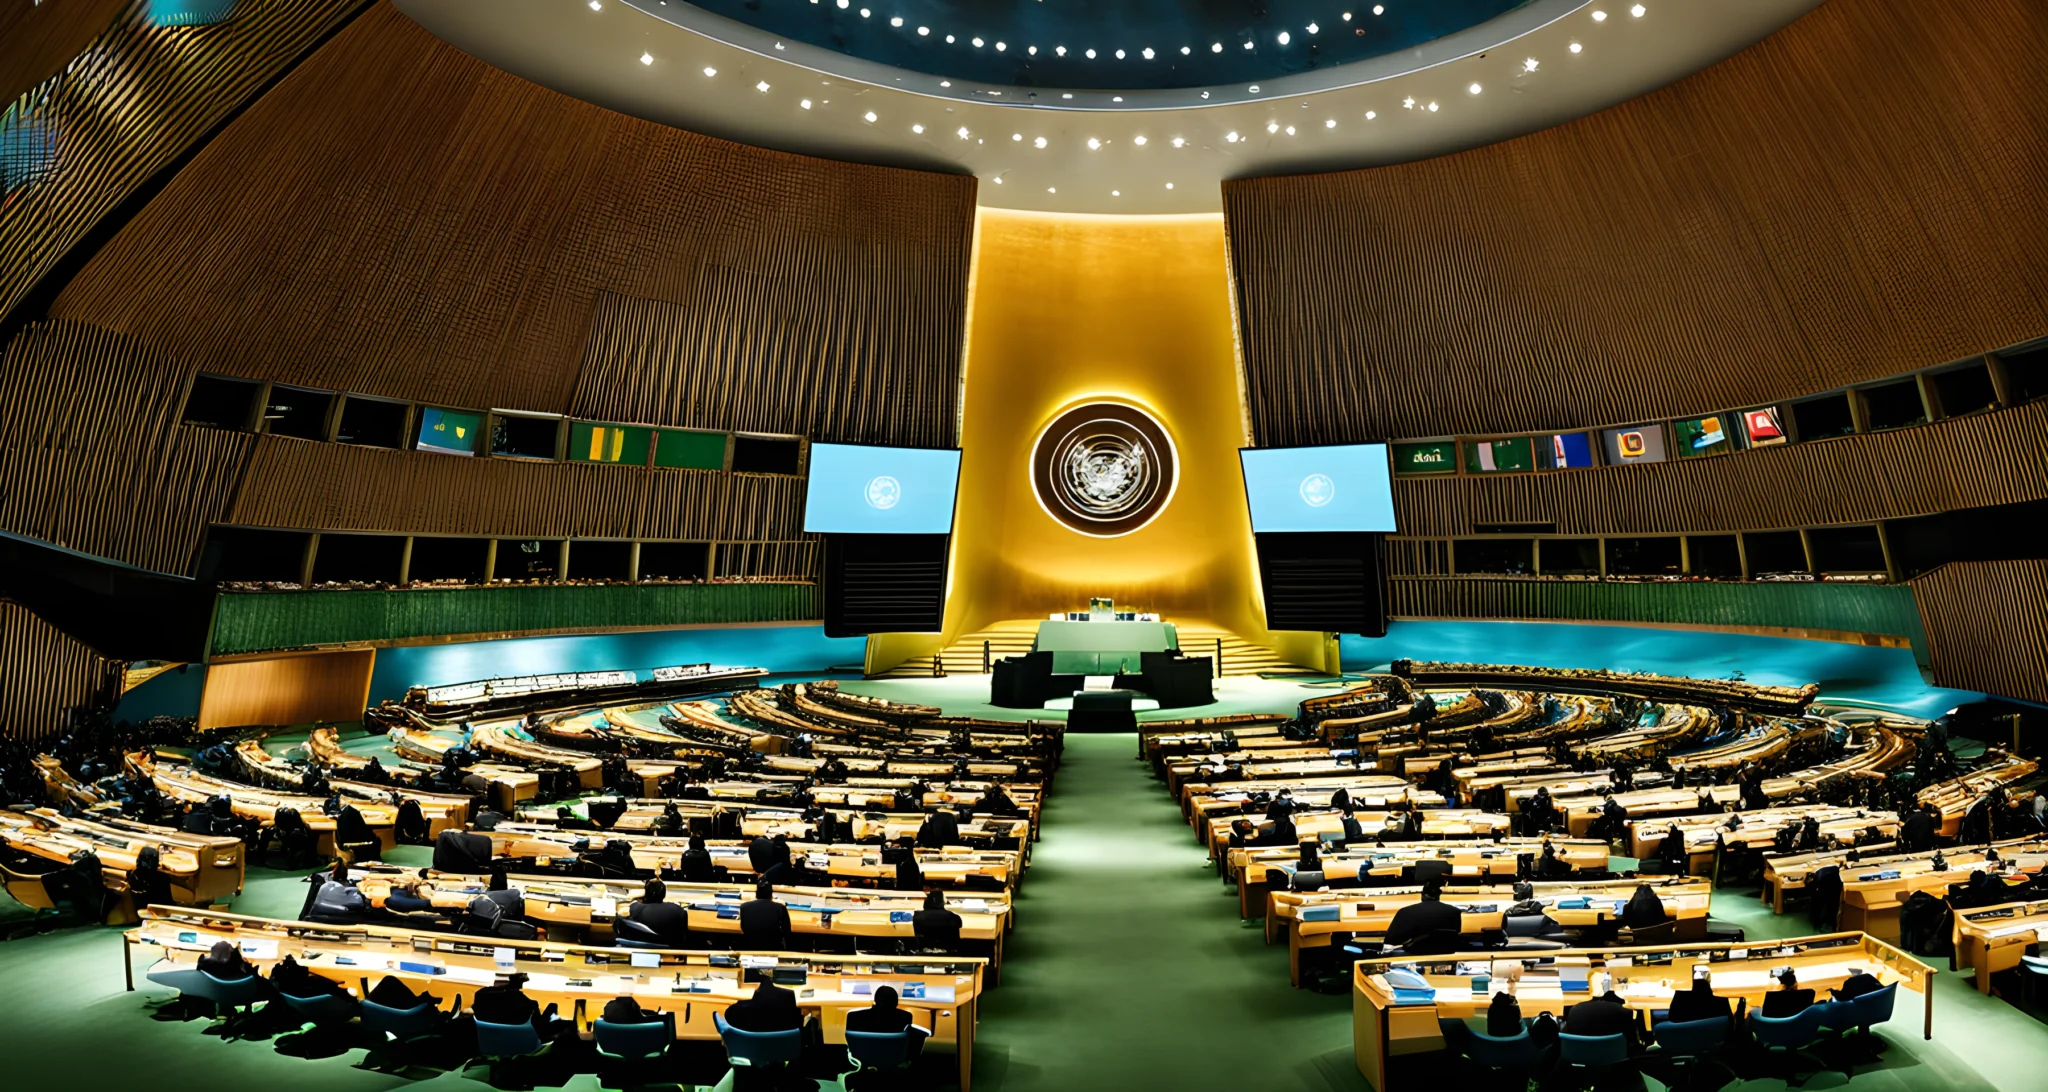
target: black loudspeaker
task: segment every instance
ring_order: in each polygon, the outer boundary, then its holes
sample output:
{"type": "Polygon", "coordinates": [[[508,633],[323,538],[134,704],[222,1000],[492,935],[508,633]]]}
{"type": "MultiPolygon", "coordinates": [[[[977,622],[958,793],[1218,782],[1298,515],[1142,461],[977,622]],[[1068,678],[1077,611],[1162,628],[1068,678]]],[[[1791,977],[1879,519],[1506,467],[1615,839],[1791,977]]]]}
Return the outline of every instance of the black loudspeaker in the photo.
{"type": "Polygon", "coordinates": [[[1376,533],[1255,533],[1255,537],[1268,629],[1334,632],[1381,638],[1387,632],[1387,583],[1383,536],[1376,533]]]}
{"type": "Polygon", "coordinates": [[[950,535],[945,534],[903,535],[827,535],[823,625],[827,636],[842,637],[888,632],[936,632],[942,628],[950,535]]]}

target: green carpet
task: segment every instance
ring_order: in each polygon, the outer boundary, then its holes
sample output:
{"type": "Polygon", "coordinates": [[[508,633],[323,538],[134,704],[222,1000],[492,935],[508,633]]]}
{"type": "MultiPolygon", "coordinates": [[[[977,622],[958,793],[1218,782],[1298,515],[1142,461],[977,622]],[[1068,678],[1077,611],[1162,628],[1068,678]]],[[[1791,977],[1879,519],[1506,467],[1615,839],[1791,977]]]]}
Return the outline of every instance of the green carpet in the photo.
{"type": "MultiPolygon", "coordinates": [[[[1265,947],[1259,927],[1237,920],[1234,899],[1218,881],[1172,803],[1135,754],[1130,735],[1072,736],[1024,890],[1001,984],[984,1001],[974,1084],[984,1092],[1154,1088],[1226,1092],[1365,1089],[1352,1064],[1350,999],[1289,988],[1284,949],[1265,947]]],[[[485,1071],[370,1070],[360,1049],[320,1060],[292,1056],[294,1037],[225,1043],[201,1022],[153,1019],[168,993],[147,985],[133,994],[122,990],[118,933],[108,929],[72,929],[0,944],[0,976],[13,1004],[0,1036],[10,1087],[37,1089],[75,1083],[87,1072],[151,1092],[219,1092],[223,1088],[287,1087],[299,1092],[433,1085],[483,1090],[485,1071]]],[[[2048,1028],[2034,1014],[1974,992],[1968,975],[1943,971],[1936,984],[1936,1041],[1921,1041],[1917,1014],[1904,1011],[1882,1033],[1892,1045],[1883,1062],[1845,1082],[1838,1073],[1818,1074],[1804,1087],[1895,1092],[2047,1088],[2048,1028]]],[[[1717,893],[1714,913],[1762,939],[1807,932],[1802,916],[1773,917],[1751,890],[1717,893]]],[[[253,868],[239,911],[278,916],[294,915],[306,891],[299,876],[253,868]]],[[[392,855],[403,864],[425,864],[428,851],[408,848],[392,855]]],[[[1779,1080],[1735,1085],[1739,1092],[1779,1092],[1779,1080]]],[[[564,1086],[582,1092],[599,1087],[587,1073],[564,1086]]]]}

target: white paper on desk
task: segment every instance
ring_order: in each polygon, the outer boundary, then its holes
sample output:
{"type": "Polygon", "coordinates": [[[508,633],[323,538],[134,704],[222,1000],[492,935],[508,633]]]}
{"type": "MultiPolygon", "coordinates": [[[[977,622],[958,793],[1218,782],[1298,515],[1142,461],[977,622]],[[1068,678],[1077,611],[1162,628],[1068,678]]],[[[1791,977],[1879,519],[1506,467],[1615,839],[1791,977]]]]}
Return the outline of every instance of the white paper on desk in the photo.
{"type": "Polygon", "coordinates": [[[740,965],[743,969],[764,968],[771,968],[778,965],[778,957],[767,955],[753,955],[743,954],[738,957],[740,965]]]}
{"type": "Polygon", "coordinates": [[[649,952],[633,952],[630,957],[630,965],[641,968],[658,967],[660,963],[659,953],[649,952]]]}
{"type": "Polygon", "coordinates": [[[822,871],[828,869],[830,864],[830,858],[828,854],[822,853],[811,853],[806,855],[806,867],[816,871],[822,871]]]}
{"type": "Polygon", "coordinates": [[[239,944],[240,954],[251,960],[266,961],[278,959],[279,945],[276,939],[251,939],[242,939],[239,944]]]}
{"type": "Polygon", "coordinates": [[[956,987],[950,986],[927,985],[925,989],[925,1000],[949,1003],[956,1002],[956,987]]]}
{"type": "Polygon", "coordinates": [[[442,976],[452,981],[475,985],[490,985],[496,982],[498,976],[493,972],[475,968],[459,966],[447,966],[442,976]]]}
{"type": "Polygon", "coordinates": [[[607,897],[593,897],[590,904],[590,914],[594,917],[617,917],[617,902],[615,898],[607,897]]]}
{"type": "Polygon", "coordinates": [[[516,957],[515,949],[508,947],[495,947],[493,951],[493,961],[500,968],[510,968],[514,965],[516,957]]]}
{"type": "Polygon", "coordinates": [[[961,908],[971,911],[986,911],[989,907],[985,899],[964,899],[961,904],[961,908]]]}

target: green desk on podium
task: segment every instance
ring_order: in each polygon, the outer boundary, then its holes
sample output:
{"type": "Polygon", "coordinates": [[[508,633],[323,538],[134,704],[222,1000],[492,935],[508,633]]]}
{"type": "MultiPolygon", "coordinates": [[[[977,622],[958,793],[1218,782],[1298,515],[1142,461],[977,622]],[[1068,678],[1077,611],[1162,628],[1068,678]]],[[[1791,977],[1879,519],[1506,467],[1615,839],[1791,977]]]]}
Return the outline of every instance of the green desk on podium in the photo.
{"type": "Polygon", "coordinates": [[[1170,623],[1129,621],[1071,621],[1049,620],[1040,623],[1034,649],[1053,652],[1053,673],[1065,675],[1096,675],[1137,674],[1141,669],[1141,653],[1177,650],[1176,628],[1170,623]]]}

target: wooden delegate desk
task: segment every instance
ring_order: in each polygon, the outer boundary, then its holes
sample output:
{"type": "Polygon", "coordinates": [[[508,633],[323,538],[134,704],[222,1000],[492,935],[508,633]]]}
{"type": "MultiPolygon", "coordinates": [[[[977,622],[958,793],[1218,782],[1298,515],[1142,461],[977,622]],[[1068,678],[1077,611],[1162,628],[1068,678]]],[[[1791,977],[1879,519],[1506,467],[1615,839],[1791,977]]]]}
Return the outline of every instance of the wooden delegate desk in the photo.
{"type": "MultiPolygon", "coordinates": [[[[1520,854],[1540,855],[1544,838],[1518,838],[1507,840],[1404,842],[1377,847],[1368,844],[1320,854],[1326,878],[1335,875],[1345,879],[1363,870],[1362,878],[1381,883],[1399,883],[1408,870],[1421,861],[1448,861],[1452,867],[1452,879],[1470,882],[1509,882],[1516,878],[1520,854]]],[[[1229,876],[1235,879],[1239,894],[1241,920],[1264,915],[1268,892],[1288,889],[1298,858],[1298,847],[1241,847],[1228,850],[1229,876]]],[[[1609,866],[1608,846],[1597,841],[1552,839],[1558,855],[1574,872],[1606,873],[1609,866]]],[[[1350,890],[1374,890],[1365,886],[1350,890]]]]}
{"type": "Polygon", "coordinates": [[[713,1016],[754,990],[742,980],[743,971],[771,966],[806,978],[790,984],[801,1010],[819,1015],[826,1042],[843,1043],[846,1012],[870,1006],[875,987],[893,985],[918,1024],[932,1032],[927,1044],[953,1044],[962,1092],[971,1088],[973,1041],[987,961],[968,957],[882,957],[788,953],[712,953],[634,950],[480,937],[379,926],[345,926],[291,922],[221,912],[153,907],[142,912],[142,924],[124,933],[124,971],[129,989],[134,987],[134,950],[139,947],[158,955],[155,967],[189,968],[218,940],[230,941],[265,974],[287,955],[314,973],[346,985],[360,999],[386,974],[397,978],[414,991],[466,1009],[477,991],[515,970],[528,976],[523,991],[544,1009],[552,1003],[560,1016],[588,1032],[610,999],[629,994],[644,1008],[674,1014],[677,1039],[718,1040],[713,1016]],[[508,969],[497,962],[497,955],[508,949],[514,960],[508,969]]]}
{"type": "Polygon", "coordinates": [[[1949,862],[1949,869],[1936,873],[1926,859],[1902,865],[1873,868],[1860,864],[1842,871],[1843,888],[1837,926],[1858,929],[1889,941],[1900,936],[1899,910],[1915,892],[1924,891],[1937,898],[1945,898],[1949,885],[1969,883],[1976,872],[1989,871],[2010,885],[2028,882],[2030,876],[2013,871],[2012,865],[2038,870],[2048,863],[2048,855],[2018,856],[1997,867],[1982,859],[1968,863],[1949,862]],[[1897,871],[1897,877],[1887,877],[1885,873],[1897,871]]]}
{"type": "MultiPolygon", "coordinates": [[[[153,762],[139,752],[127,756],[131,768],[151,778],[159,792],[171,800],[205,807],[216,796],[229,796],[234,815],[270,826],[277,811],[288,808],[296,810],[307,827],[317,835],[316,852],[331,857],[339,855],[334,839],[336,819],[324,813],[324,798],[276,792],[217,779],[159,757],[153,762]]],[[[364,803],[354,805],[385,851],[395,847],[396,806],[364,803]]]]}
{"type": "MultiPolygon", "coordinates": [[[[675,800],[678,814],[685,819],[709,818],[727,812],[739,815],[739,832],[746,837],[783,835],[794,841],[811,841],[816,833],[816,823],[804,819],[801,809],[788,807],[713,803],[706,800],[675,800]]],[[[897,813],[827,809],[851,824],[855,840],[878,837],[892,843],[915,835],[927,817],[922,813],[897,813]]],[[[971,821],[958,824],[963,839],[1013,840],[1018,850],[1029,853],[1030,819],[977,814],[971,821]]],[[[652,836],[654,822],[663,812],[645,806],[629,809],[612,828],[564,832],[600,840],[613,832],[652,836]]],[[[554,805],[519,809],[518,822],[535,827],[558,828],[554,805]]]]}
{"type": "MultiPolygon", "coordinates": [[[[1703,793],[1717,806],[1740,802],[1740,791],[1738,786],[1714,786],[1700,789],[1688,788],[1674,789],[1664,788],[1615,793],[1610,798],[1622,806],[1629,819],[1646,819],[1695,813],[1699,811],[1703,793]]],[[[1582,837],[1603,812],[1605,798],[1595,796],[1553,801],[1564,814],[1570,834],[1582,837]]]]}
{"type": "MultiPolygon", "coordinates": [[[[488,798],[492,807],[504,814],[511,814],[521,800],[533,799],[538,795],[540,778],[530,771],[507,766],[481,763],[463,768],[464,774],[482,776],[488,783],[488,798]]],[[[313,728],[305,748],[313,758],[331,770],[330,779],[354,780],[352,776],[369,767],[368,758],[347,751],[341,743],[338,730],[331,726],[313,728]]],[[[394,786],[417,791],[432,791],[432,779],[438,772],[438,767],[401,758],[395,763],[380,763],[394,782],[394,786]]]]}
{"type": "Polygon", "coordinates": [[[1940,836],[1948,838],[1958,838],[1962,821],[1970,809],[1994,787],[2011,785],[2034,775],[2038,767],[2032,760],[1995,750],[1986,753],[1987,762],[1960,776],[1923,789],[1917,795],[1918,804],[1935,806],[1941,814],[1940,836]]]}
{"type": "Polygon", "coordinates": [[[1909,853],[1896,852],[1896,843],[1875,844],[1854,849],[1838,849],[1790,855],[1765,857],[1762,899],[1772,905],[1774,913],[1783,914],[1786,895],[1804,889],[1813,873],[1824,867],[1838,867],[1846,880],[1850,874],[1889,870],[1913,871],[1915,861],[1927,866],[1938,852],[1953,870],[1986,860],[1987,850],[1995,849],[2002,857],[2010,855],[2020,859],[2024,870],[2039,871],[2034,862],[2048,859],[2048,835],[2036,835],[1977,847],[1954,847],[1909,853]],[[1853,864],[1847,860],[1852,851],[1859,859],[1853,864]]]}
{"type": "Polygon", "coordinates": [[[1370,774],[1293,780],[1272,788],[1259,788],[1270,797],[1265,803],[1253,802],[1251,794],[1233,784],[1209,788],[1196,786],[1181,799],[1183,816],[1200,831],[1203,820],[1214,816],[1237,817],[1249,813],[1262,814],[1283,788],[1292,798],[1295,811],[1330,808],[1338,789],[1345,791],[1355,810],[1385,810],[1400,803],[1419,808],[1444,808],[1447,804],[1441,795],[1396,778],[1370,774]]]}
{"type": "Polygon", "coordinates": [[[1923,1038],[1932,1039],[1934,968],[1887,943],[1862,933],[1838,933],[1766,942],[1687,944],[1559,951],[1532,958],[1424,956],[1359,961],[1353,968],[1354,1052],[1357,1066],[1375,1092],[1389,1092],[1388,1067],[1392,1058],[1444,1050],[1438,1019],[1483,1019],[1492,993],[1472,990],[1471,973],[1518,961],[1530,969],[1514,991],[1525,1017],[1548,1011],[1560,1016],[1570,1005],[1592,998],[1589,988],[1563,989],[1562,976],[1551,977],[1550,968],[1607,972],[1627,1006],[1641,1015],[1668,1007],[1675,988],[1689,988],[1695,964],[1708,962],[1713,992],[1732,999],[1746,999],[1752,1012],[1759,1010],[1765,994],[1777,987],[1769,971],[1790,965],[1802,988],[1814,988],[1819,999],[1861,970],[1901,989],[1898,1008],[1906,1012],[1915,993],[1923,1010],[1923,1038]],[[1430,987],[1425,996],[1396,998],[1384,975],[1394,966],[1422,973],[1430,987]]]}
{"type": "MultiPolygon", "coordinates": [[[[1379,944],[1398,910],[1421,900],[1420,887],[1301,893],[1275,890],[1270,894],[1271,908],[1266,917],[1266,941],[1273,944],[1276,932],[1285,932],[1289,948],[1290,983],[1300,987],[1303,952],[1329,947],[1339,932],[1379,944]]],[[[1639,885],[1650,885],[1675,923],[1679,940],[1704,940],[1712,888],[1705,881],[1684,877],[1638,879],[1591,880],[1534,884],[1535,898],[1547,904],[1544,913],[1566,929],[1595,928],[1614,921],[1639,885]],[[1565,908],[1558,904],[1586,898],[1590,906],[1565,908]]],[[[1506,908],[1516,903],[1512,884],[1445,891],[1444,903],[1461,908],[1461,933],[1472,936],[1503,928],[1506,908]]],[[[1533,958],[1541,952],[1510,952],[1488,949],[1463,954],[1468,956],[1533,958]]]]}
{"type": "Polygon", "coordinates": [[[1893,812],[1831,805],[1800,805],[1741,812],[1703,814],[1661,819],[1629,820],[1627,824],[1629,854],[1639,859],[1661,856],[1669,830],[1676,825],[1684,840],[1691,873],[1705,875],[1716,874],[1723,847],[1743,847],[1760,853],[1771,848],[1784,828],[1801,826],[1809,816],[1817,822],[1821,837],[1831,842],[1850,843],[1867,829],[1874,828],[1888,838],[1897,836],[1899,819],[1893,812]],[[1730,830],[1726,825],[1732,819],[1740,819],[1739,825],[1730,830]]]}
{"type": "MultiPolygon", "coordinates": [[[[184,834],[177,829],[110,817],[95,820],[67,818],[49,808],[26,811],[0,810],[0,845],[62,866],[69,863],[74,853],[89,850],[98,856],[109,890],[126,891],[126,873],[134,868],[140,849],[154,846],[159,852],[159,867],[170,880],[172,898],[185,905],[209,905],[239,892],[244,883],[245,846],[233,837],[184,834]]],[[[42,876],[9,872],[6,878],[7,892],[25,905],[47,909],[53,905],[42,885],[42,876]]]]}
{"type": "Polygon", "coordinates": [[[1992,975],[2017,967],[2029,946],[2048,940],[2048,900],[2037,899],[1956,911],[1953,932],[1955,963],[1958,969],[1973,969],[1975,987],[1982,993],[1990,993],[1992,975]]]}
{"type": "MultiPolygon", "coordinates": [[[[1404,841],[1457,838],[1489,838],[1494,830],[1506,831],[1509,824],[1506,816],[1472,809],[1435,808],[1408,813],[1385,811],[1353,811],[1367,841],[1379,838],[1404,841]],[[1422,818],[1421,833],[1413,838],[1399,834],[1407,814],[1419,814],[1422,818]]],[[[1220,869],[1226,865],[1231,821],[1241,818],[1250,819],[1258,832],[1270,830],[1272,822],[1259,817],[1232,815],[1207,818],[1204,839],[1220,869]]],[[[1344,815],[1336,811],[1297,812],[1291,815],[1299,840],[1318,839],[1321,834],[1342,832],[1344,815]]]]}
{"type": "MultiPolygon", "coordinates": [[[[568,942],[611,943],[616,920],[628,915],[644,890],[642,881],[511,875],[507,883],[523,893],[526,917],[545,926],[548,939],[568,942]]],[[[915,935],[909,915],[924,907],[925,893],[851,889],[777,886],[777,898],[790,912],[792,933],[812,936],[909,939],[915,935]]],[[[350,872],[372,904],[381,907],[394,889],[427,898],[439,911],[460,912],[488,889],[488,877],[431,871],[423,878],[414,870],[379,865],[350,872]]],[[[697,934],[739,936],[738,906],[755,895],[754,884],[667,883],[667,901],[685,907],[690,931],[697,934]]],[[[962,918],[961,940],[977,949],[963,954],[988,957],[992,974],[999,974],[1004,938],[1013,926],[1012,906],[999,892],[979,897],[970,893],[948,893],[945,905],[962,918]]]]}
{"type": "MultiPolygon", "coordinates": [[[[602,849],[607,841],[619,840],[628,843],[635,868],[645,873],[678,866],[689,839],[604,832],[563,831],[524,824],[502,824],[490,833],[494,857],[533,858],[540,867],[554,861],[572,861],[602,849]]],[[[969,877],[982,877],[1012,892],[1020,884],[1022,855],[1017,850],[973,850],[953,847],[915,850],[915,857],[927,883],[965,886],[969,877]]],[[[823,857],[825,868],[817,869],[832,878],[865,884],[893,883],[896,866],[880,862],[880,846],[843,843],[823,844],[789,842],[793,857],[803,859],[823,857]]],[[[705,840],[713,865],[726,868],[731,875],[754,875],[745,840],[705,840]]]]}

